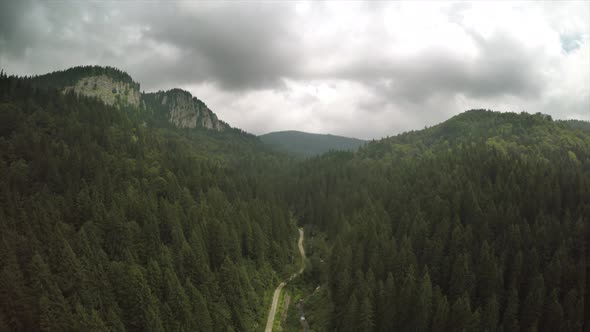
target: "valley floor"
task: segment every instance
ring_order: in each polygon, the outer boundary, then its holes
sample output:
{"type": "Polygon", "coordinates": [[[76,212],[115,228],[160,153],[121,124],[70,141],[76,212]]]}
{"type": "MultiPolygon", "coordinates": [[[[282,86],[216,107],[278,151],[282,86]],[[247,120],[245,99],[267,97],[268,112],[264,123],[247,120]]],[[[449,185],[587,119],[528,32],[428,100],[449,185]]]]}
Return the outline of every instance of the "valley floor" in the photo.
{"type": "Polygon", "coordinates": [[[301,267],[299,271],[290,276],[287,280],[282,281],[277,287],[274,292],[265,330],[267,332],[271,332],[273,329],[274,320],[276,313],[280,297],[281,291],[286,284],[293,279],[298,276],[304,271],[305,267],[305,251],[303,245],[304,236],[304,232],[303,228],[299,228],[299,235],[298,246],[302,261],[301,267]]]}

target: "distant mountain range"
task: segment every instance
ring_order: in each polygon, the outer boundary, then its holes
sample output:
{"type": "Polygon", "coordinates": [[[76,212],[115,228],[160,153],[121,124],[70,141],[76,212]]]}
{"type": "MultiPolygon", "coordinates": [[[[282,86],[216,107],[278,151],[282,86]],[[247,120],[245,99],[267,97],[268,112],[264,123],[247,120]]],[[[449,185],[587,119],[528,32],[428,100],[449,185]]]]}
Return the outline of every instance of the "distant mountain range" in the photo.
{"type": "Polygon", "coordinates": [[[278,132],[273,132],[259,136],[262,141],[276,150],[286,152],[294,155],[306,157],[314,156],[322,154],[332,150],[349,151],[354,151],[367,142],[363,140],[354,138],[327,134],[318,134],[295,131],[280,131],[278,132]]]}

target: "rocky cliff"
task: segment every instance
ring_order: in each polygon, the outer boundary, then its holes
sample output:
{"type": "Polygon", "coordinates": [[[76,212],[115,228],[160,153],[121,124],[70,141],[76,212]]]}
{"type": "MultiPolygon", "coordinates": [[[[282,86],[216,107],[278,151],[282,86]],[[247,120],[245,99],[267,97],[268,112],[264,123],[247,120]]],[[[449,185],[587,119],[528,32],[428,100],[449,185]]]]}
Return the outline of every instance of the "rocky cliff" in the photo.
{"type": "Polygon", "coordinates": [[[60,90],[65,93],[72,92],[81,95],[98,98],[106,104],[118,107],[123,106],[139,107],[141,98],[140,91],[140,85],[131,78],[127,73],[113,67],[91,66],[79,66],[60,71],[57,71],[43,75],[35,76],[30,78],[33,85],[40,88],[51,88],[60,90]]]}
{"type": "Polygon", "coordinates": [[[228,124],[218,119],[216,115],[200,100],[192,96],[189,92],[179,89],[174,89],[166,91],[161,91],[154,93],[143,94],[145,100],[150,101],[146,104],[147,108],[154,108],[156,112],[165,112],[168,121],[180,128],[192,128],[203,127],[209,129],[220,131],[229,128],[228,124]]]}
{"type": "Polygon", "coordinates": [[[73,85],[64,87],[63,91],[66,93],[72,91],[79,94],[91,97],[96,97],[102,100],[105,104],[118,106],[121,105],[139,107],[140,103],[140,96],[139,87],[127,82],[121,81],[117,81],[111,77],[104,75],[94,76],[82,77],[73,85]]]}
{"type": "Polygon", "coordinates": [[[50,88],[57,89],[65,93],[73,92],[79,95],[98,98],[106,104],[118,107],[124,106],[146,111],[149,116],[153,116],[161,121],[165,120],[180,128],[205,128],[218,131],[230,128],[228,124],[218,119],[216,115],[200,100],[192,96],[189,92],[179,89],[149,93],[140,93],[140,85],[131,78],[127,73],[112,67],[90,66],[81,66],[29,78],[33,85],[40,88],[50,88]]]}

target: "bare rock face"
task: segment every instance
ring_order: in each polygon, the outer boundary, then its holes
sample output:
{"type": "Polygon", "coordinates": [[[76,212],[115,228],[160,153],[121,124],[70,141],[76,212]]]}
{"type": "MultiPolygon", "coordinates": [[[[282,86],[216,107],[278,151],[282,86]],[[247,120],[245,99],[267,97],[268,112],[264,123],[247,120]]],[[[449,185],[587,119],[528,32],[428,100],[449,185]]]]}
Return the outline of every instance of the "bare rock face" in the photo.
{"type": "Polygon", "coordinates": [[[156,100],[168,110],[168,118],[171,123],[180,128],[191,128],[202,127],[213,130],[221,131],[229,127],[227,124],[219,120],[215,114],[201,101],[186,91],[179,89],[174,89],[164,92],[157,92],[155,96],[156,100]]]}
{"type": "Polygon", "coordinates": [[[139,89],[128,83],[114,80],[110,77],[106,75],[100,75],[98,76],[90,76],[84,77],[79,80],[72,86],[68,86],[63,89],[64,93],[72,91],[78,94],[91,97],[95,97],[101,100],[108,105],[125,105],[139,107],[140,103],[140,94],[139,89]]]}
{"type": "Polygon", "coordinates": [[[57,89],[65,93],[74,93],[81,96],[96,98],[108,105],[114,106],[120,109],[129,107],[149,117],[155,116],[158,122],[167,121],[179,128],[204,128],[217,131],[231,128],[228,124],[218,119],[216,115],[200,100],[192,96],[189,92],[179,89],[149,93],[140,93],[140,84],[136,82],[126,73],[113,67],[89,66],[80,66],[37,76],[31,78],[32,83],[39,88],[57,89]]]}

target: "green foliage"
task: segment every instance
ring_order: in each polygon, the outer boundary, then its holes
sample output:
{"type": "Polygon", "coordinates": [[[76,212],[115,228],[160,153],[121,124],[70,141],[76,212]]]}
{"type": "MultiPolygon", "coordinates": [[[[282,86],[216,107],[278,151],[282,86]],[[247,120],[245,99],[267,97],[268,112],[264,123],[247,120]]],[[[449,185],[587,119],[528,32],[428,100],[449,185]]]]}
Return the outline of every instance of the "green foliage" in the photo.
{"type": "MultiPolygon", "coordinates": [[[[202,129],[182,130],[169,125],[155,95],[139,110],[108,107],[96,100],[29,86],[29,81],[1,74],[0,79],[0,325],[0,330],[28,331],[47,330],[217,331],[258,330],[268,309],[261,299],[274,288],[278,275],[291,262],[296,235],[291,212],[306,226],[309,263],[301,281],[310,289],[322,286],[304,307],[314,329],[346,331],[488,331],[553,330],[582,331],[588,325],[587,246],[590,218],[590,136],[585,123],[556,121],[545,115],[504,113],[479,110],[466,112],[434,127],[368,143],[356,152],[332,152],[296,163],[290,158],[270,152],[257,137],[232,129],[216,132],[202,129]]],[[[86,67],[37,80],[36,85],[59,86],[99,68],[86,67]]],[[[123,81],[127,74],[114,72],[123,81]]]]}
{"type": "Polygon", "coordinates": [[[60,90],[67,86],[75,85],[79,80],[85,77],[105,75],[117,82],[127,83],[131,85],[134,89],[139,91],[140,85],[136,82],[125,72],[113,67],[93,66],[78,66],[63,70],[57,71],[47,74],[30,77],[30,81],[34,86],[46,89],[56,89],[60,90]]]}
{"type": "Polygon", "coordinates": [[[342,330],[362,326],[364,330],[506,331],[533,330],[582,330],[588,306],[582,293],[587,289],[587,239],[590,220],[590,137],[584,130],[559,122],[541,114],[522,114],[469,111],[431,128],[369,143],[356,153],[333,152],[304,162],[296,172],[296,184],[289,199],[295,203],[298,217],[307,227],[324,231],[331,240],[327,281],[330,303],[335,309],[331,319],[331,328],[342,330]]]}
{"type": "Polygon", "coordinates": [[[558,122],[563,124],[572,128],[575,128],[590,132],[590,123],[589,121],[579,120],[560,120],[558,122]]]}
{"type": "Polygon", "coordinates": [[[261,141],[279,151],[282,151],[297,156],[306,157],[310,157],[322,154],[333,150],[352,151],[356,150],[361,146],[367,142],[359,139],[332,135],[314,134],[295,131],[283,131],[281,132],[274,132],[259,136],[261,141]]]}
{"type": "Polygon", "coordinates": [[[262,176],[290,161],[266,151],[255,137],[236,131],[218,133],[202,130],[185,131],[172,128],[143,126],[143,115],[135,111],[108,107],[96,100],[32,87],[24,80],[2,75],[0,79],[0,117],[3,121],[0,128],[0,308],[0,327],[16,331],[57,330],[175,331],[254,330],[267,310],[261,296],[274,286],[275,276],[288,262],[297,234],[282,194],[273,184],[273,177],[262,176]]]}

